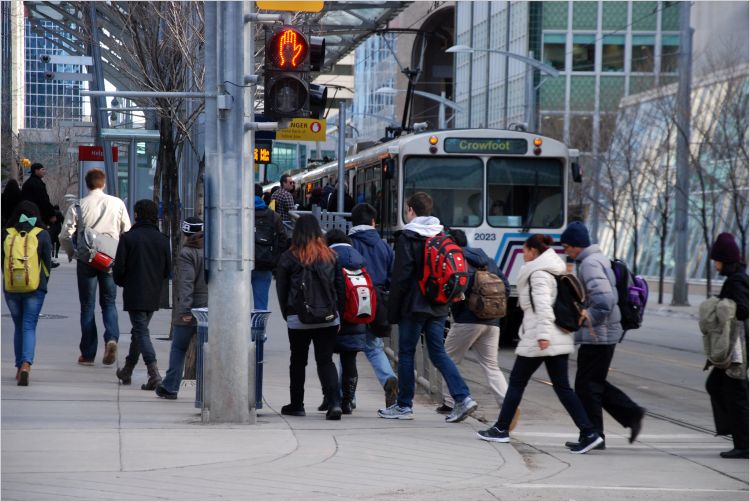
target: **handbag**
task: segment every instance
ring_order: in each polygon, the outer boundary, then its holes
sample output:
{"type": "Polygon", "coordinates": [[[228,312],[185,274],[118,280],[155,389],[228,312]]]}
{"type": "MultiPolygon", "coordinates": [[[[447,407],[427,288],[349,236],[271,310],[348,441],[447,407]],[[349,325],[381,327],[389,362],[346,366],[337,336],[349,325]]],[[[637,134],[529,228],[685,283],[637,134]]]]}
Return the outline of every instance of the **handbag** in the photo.
{"type": "Polygon", "coordinates": [[[80,205],[76,203],[77,221],[78,230],[76,237],[76,259],[85,263],[95,269],[101,271],[109,271],[113,265],[119,241],[107,234],[100,233],[83,224],[83,219],[80,205]]]}

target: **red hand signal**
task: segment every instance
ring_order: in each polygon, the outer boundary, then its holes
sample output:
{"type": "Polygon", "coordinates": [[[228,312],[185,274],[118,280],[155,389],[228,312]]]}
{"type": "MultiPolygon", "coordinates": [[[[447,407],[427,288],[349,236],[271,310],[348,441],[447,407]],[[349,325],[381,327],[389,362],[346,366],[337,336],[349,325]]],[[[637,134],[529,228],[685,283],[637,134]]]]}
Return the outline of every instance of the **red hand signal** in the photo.
{"type": "Polygon", "coordinates": [[[305,44],[299,42],[298,37],[299,35],[297,31],[289,29],[284,31],[280,37],[278,46],[280,66],[282,69],[288,65],[292,68],[295,68],[299,65],[300,59],[304,57],[305,44]]]}

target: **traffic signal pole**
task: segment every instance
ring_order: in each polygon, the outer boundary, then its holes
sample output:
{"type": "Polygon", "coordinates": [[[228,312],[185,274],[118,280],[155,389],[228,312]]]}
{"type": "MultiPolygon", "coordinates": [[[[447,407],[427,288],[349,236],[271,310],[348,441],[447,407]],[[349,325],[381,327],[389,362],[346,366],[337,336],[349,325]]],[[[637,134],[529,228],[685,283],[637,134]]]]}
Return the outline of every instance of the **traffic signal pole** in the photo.
{"type": "Polygon", "coordinates": [[[244,161],[253,157],[247,155],[244,124],[245,89],[241,87],[244,83],[245,53],[244,2],[205,2],[206,48],[206,88],[209,93],[218,92],[219,96],[206,98],[206,230],[207,240],[205,260],[208,266],[208,313],[209,317],[206,390],[208,411],[203,420],[215,423],[252,423],[255,417],[249,408],[249,379],[254,377],[248,366],[248,343],[250,336],[250,277],[252,262],[250,242],[254,229],[251,183],[253,178],[252,163],[248,166],[244,161]]]}

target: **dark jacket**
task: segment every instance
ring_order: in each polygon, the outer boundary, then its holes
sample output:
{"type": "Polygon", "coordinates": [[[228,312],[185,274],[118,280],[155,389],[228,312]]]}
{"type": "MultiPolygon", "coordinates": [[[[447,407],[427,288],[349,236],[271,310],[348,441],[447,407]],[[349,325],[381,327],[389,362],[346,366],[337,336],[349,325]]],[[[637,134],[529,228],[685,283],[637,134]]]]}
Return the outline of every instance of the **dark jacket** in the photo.
{"type": "Polygon", "coordinates": [[[404,230],[398,235],[395,246],[395,254],[388,306],[388,319],[391,324],[397,324],[401,318],[418,317],[447,317],[449,310],[448,305],[432,305],[421,293],[418,283],[423,274],[424,248],[426,238],[411,230],[404,230]]]}
{"type": "MultiPolygon", "coordinates": [[[[733,300],[737,305],[736,316],[737,320],[742,321],[747,320],[749,315],[748,308],[748,275],[744,266],[740,265],[736,265],[734,269],[728,274],[719,294],[719,298],[723,299],[726,298],[733,300]]],[[[725,267],[730,266],[725,264],[725,267]]]]}
{"type": "Polygon", "coordinates": [[[22,189],[22,199],[30,201],[34,203],[38,206],[43,221],[46,225],[55,214],[54,207],[51,203],[48,195],[46,185],[40,177],[32,175],[24,183],[22,189]]]}
{"type": "Polygon", "coordinates": [[[22,192],[16,180],[10,179],[2,193],[1,209],[2,227],[4,228],[12,215],[15,208],[22,199],[22,192]]]}
{"type": "Polygon", "coordinates": [[[387,291],[390,287],[391,277],[391,272],[393,268],[394,257],[394,253],[390,246],[382,239],[376,230],[371,230],[357,231],[349,235],[352,241],[353,246],[364,258],[369,273],[375,285],[383,285],[387,291]]]}
{"type": "Polygon", "coordinates": [[[208,293],[204,270],[204,243],[203,234],[199,233],[188,237],[180,252],[177,263],[178,275],[178,282],[173,286],[177,288],[177,298],[175,325],[195,325],[195,318],[189,322],[182,321],[182,315],[191,314],[191,308],[207,307],[208,293]]]}
{"type": "MultiPolygon", "coordinates": [[[[366,324],[351,324],[343,322],[342,311],[340,308],[339,312],[342,319],[341,328],[336,341],[335,352],[356,351],[363,351],[365,348],[365,342],[366,324]]],[[[346,244],[334,244],[331,247],[337,255],[337,269],[346,268],[352,270],[356,270],[366,266],[365,260],[359,252],[350,245],[346,244]]]]}
{"type": "MultiPolygon", "coordinates": [[[[279,257],[288,247],[287,243],[288,239],[281,217],[275,212],[268,208],[265,203],[260,197],[255,196],[255,231],[262,226],[271,226],[277,243],[278,255],[279,257]]],[[[264,268],[256,265],[255,270],[271,270],[273,269],[264,268]]]]}
{"type": "MultiPolygon", "coordinates": [[[[304,267],[288,249],[282,255],[279,261],[276,271],[276,285],[278,300],[282,315],[285,320],[291,315],[297,315],[295,308],[295,300],[300,293],[298,277],[299,278],[304,267]]],[[[337,308],[339,312],[343,309],[343,304],[345,296],[344,285],[340,270],[335,263],[320,262],[319,269],[327,280],[334,284],[337,298],[337,308]]]]}
{"type": "MultiPolygon", "coordinates": [[[[329,194],[326,207],[327,211],[332,212],[338,212],[338,194],[337,190],[329,194]]],[[[344,193],[344,212],[351,212],[355,204],[353,199],[348,193],[344,193]]]]}
{"type": "Polygon", "coordinates": [[[118,245],[113,271],[114,282],[123,288],[124,311],[142,311],[153,312],[159,309],[163,280],[169,277],[171,268],[170,245],[168,237],[161,233],[156,225],[144,222],[137,222],[130,230],[121,235],[118,245]]]}
{"type": "MultiPolygon", "coordinates": [[[[510,293],[510,286],[508,281],[502,272],[500,272],[495,262],[489,258],[483,250],[478,248],[464,247],[463,252],[469,267],[469,272],[470,276],[468,285],[467,294],[471,291],[474,283],[474,278],[477,268],[483,267],[488,271],[498,276],[504,283],[506,289],[506,293],[510,293]]],[[[499,326],[499,319],[493,319],[487,320],[479,319],[466,305],[466,301],[452,303],[451,308],[454,322],[459,323],[499,326]]]]}
{"type": "MultiPolygon", "coordinates": [[[[37,253],[40,259],[46,268],[46,274],[43,268],[41,272],[38,290],[46,293],[52,261],[52,243],[51,238],[47,230],[42,230],[37,236],[37,253]]],[[[1,254],[3,274],[5,270],[5,240],[8,235],[7,229],[2,229],[2,250],[1,254]]],[[[33,227],[25,222],[17,226],[17,230],[22,231],[30,231],[33,227]]]]}

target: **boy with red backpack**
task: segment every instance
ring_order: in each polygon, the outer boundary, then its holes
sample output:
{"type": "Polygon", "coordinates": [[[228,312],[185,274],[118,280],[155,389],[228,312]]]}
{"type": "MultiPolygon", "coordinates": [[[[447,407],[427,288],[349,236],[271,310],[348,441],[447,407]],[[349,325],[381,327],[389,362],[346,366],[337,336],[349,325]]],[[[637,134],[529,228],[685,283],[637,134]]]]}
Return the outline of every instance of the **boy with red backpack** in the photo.
{"type": "Polygon", "coordinates": [[[467,266],[460,249],[451,238],[443,235],[443,227],[438,219],[432,216],[433,201],[425,192],[417,192],[407,199],[405,217],[406,224],[397,239],[395,247],[395,256],[388,307],[389,323],[399,325],[398,396],[396,404],[378,411],[379,417],[389,419],[413,419],[412,405],[415,390],[414,357],[421,332],[425,332],[425,340],[431,361],[441,373],[456,404],[451,414],[446,417],[447,422],[459,422],[465,419],[477,406],[455,364],[445,352],[443,334],[450,303],[461,299],[468,284],[467,266]]]}

